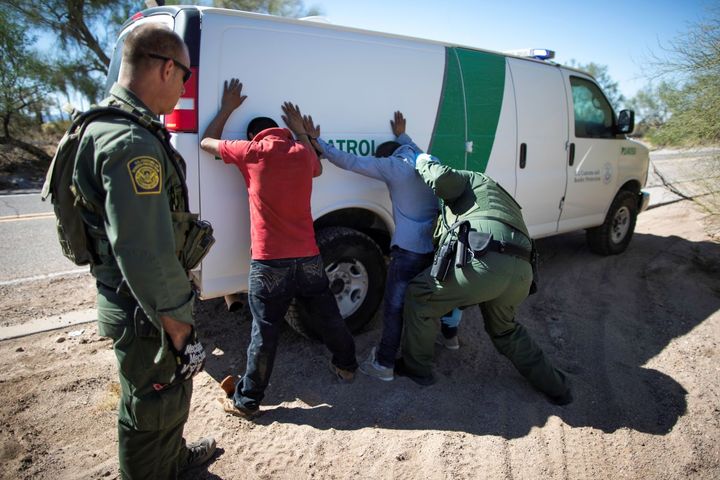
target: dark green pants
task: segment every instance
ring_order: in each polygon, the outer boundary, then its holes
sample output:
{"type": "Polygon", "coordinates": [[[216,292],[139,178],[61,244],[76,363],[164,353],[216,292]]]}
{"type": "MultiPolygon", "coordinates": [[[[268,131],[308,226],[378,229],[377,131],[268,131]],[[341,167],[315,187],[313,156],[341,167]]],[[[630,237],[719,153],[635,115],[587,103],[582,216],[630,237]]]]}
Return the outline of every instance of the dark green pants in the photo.
{"type": "Polygon", "coordinates": [[[404,311],[405,331],[403,342],[403,360],[409,371],[417,375],[431,376],[434,351],[434,341],[438,331],[440,317],[454,308],[479,304],[483,316],[485,329],[497,350],[508,358],[522,375],[537,389],[549,395],[562,395],[567,389],[564,375],[554,368],[523,326],[515,322],[516,309],[527,296],[532,278],[532,270],[529,262],[510,255],[489,253],[480,259],[476,259],[462,269],[453,269],[441,284],[430,276],[430,269],[426,269],[411,281],[406,294],[404,311]]]}
{"type": "Polygon", "coordinates": [[[192,388],[192,380],[159,389],[161,385],[168,384],[175,370],[174,357],[168,354],[158,365],[153,360],[160,346],[160,332],[146,322],[142,324],[135,321],[136,302],[130,298],[121,296],[99,286],[97,299],[99,335],[111,338],[117,359],[121,391],[118,415],[119,462],[122,479],[176,479],[180,467],[186,459],[187,451],[183,437],[183,428],[188,417],[192,388]]]}

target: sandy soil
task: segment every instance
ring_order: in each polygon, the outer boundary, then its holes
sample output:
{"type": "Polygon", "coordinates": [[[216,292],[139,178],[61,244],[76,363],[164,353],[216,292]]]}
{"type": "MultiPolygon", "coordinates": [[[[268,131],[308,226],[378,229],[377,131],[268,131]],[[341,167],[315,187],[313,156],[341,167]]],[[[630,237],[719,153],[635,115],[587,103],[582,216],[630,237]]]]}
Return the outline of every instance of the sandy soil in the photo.
{"type": "Polygon", "coordinates": [[[4,327],[22,324],[30,320],[57,315],[72,311],[95,308],[95,280],[90,274],[55,277],[31,282],[25,282],[13,285],[0,285],[0,327],[4,327]]]}
{"type": "MultiPolygon", "coordinates": [[[[471,479],[480,478],[503,479],[718,479],[720,468],[720,246],[706,236],[701,213],[687,201],[650,210],[641,215],[634,240],[625,255],[601,258],[588,252],[582,232],[541,241],[541,292],[524,302],[519,317],[543,348],[572,378],[576,401],[567,407],[555,407],[530,388],[505,359],[497,354],[485,334],[478,311],[467,311],[461,329],[461,350],[454,352],[437,350],[437,385],[422,388],[403,378],[387,383],[361,376],[351,385],[334,384],[327,369],[327,351],[286,329],[262,415],[253,422],[229,416],[220,410],[218,380],[243,369],[250,325],[245,315],[227,313],[222,301],[205,301],[198,308],[198,326],[210,357],[205,372],[196,377],[191,416],[185,431],[189,440],[208,433],[217,437],[219,450],[208,469],[186,473],[187,479],[350,479],[471,479]]],[[[98,337],[94,326],[86,325],[84,334],[73,337],[60,330],[0,343],[0,463],[0,478],[53,479],[117,478],[115,411],[117,388],[114,358],[109,342],[98,337]]],[[[41,297],[13,287],[2,291],[3,306],[24,299],[41,312],[49,300],[68,294],[64,283],[48,283],[41,297]]],[[[365,355],[379,336],[378,322],[356,337],[359,355],[365,355]]],[[[88,285],[73,284],[78,307],[86,307],[88,285]]],[[[16,310],[2,306],[3,323],[16,310]]]]}

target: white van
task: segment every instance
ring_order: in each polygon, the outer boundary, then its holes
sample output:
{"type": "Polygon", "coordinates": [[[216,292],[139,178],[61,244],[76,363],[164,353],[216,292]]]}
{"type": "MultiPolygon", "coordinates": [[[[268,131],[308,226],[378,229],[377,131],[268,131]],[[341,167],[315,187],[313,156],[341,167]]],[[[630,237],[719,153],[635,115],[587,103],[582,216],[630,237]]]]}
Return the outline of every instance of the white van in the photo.
{"type": "MultiPolygon", "coordinates": [[[[637,214],[648,206],[648,194],[641,192],[647,177],[649,158],[647,148],[624,137],[634,127],[633,111],[624,110],[617,116],[593,78],[586,73],[539,60],[438,42],[335,26],[323,23],[205,7],[183,6],[151,8],[133,16],[125,25],[116,44],[108,78],[108,87],[117,79],[124,39],[129,30],[145,22],[163,22],[182,36],[189,48],[193,74],[174,112],[163,119],[187,164],[191,209],[213,224],[217,242],[193,276],[204,299],[247,290],[249,259],[249,216],[245,183],[240,172],[199,149],[199,137],[219,109],[224,80],[238,76],[248,98],[226,123],[224,139],[245,139],[247,123],[256,116],[271,116],[282,125],[280,104],[289,99],[322,126],[322,137],[345,151],[362,155],[372,154],[376,145],[393,138],[388,121],[395,110],[401,110],[408,121],[408,132],[418,145],[452,167],[486,172],[517,198],[532,236],[537,238],[585,228],[591,249],[604,255],[623,252],[631,238],[637,214]]],[[[318,242],[340,310],[353,331],[361,327],[371,318],[382,298],[385,273],[384,257],[393,228],[390,199],[383,183],[339,169],[324,160],[324,173],[313,182],[312,207],[318,242]]],[[[293,317],[294,327],[303,331],[302,317],[293,317]]]]}

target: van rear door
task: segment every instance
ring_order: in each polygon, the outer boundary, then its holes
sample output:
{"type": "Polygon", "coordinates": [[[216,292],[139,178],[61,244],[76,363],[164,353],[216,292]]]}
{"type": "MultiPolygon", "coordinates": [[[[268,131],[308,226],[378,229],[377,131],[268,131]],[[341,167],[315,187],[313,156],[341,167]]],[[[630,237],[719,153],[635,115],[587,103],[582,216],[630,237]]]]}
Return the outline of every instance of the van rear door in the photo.
{"type": "Polygon", "coordinates": [[[182,37],[188,48],[190,59],[190,65],[193,75],[185,85],[185,91],[171,114],[162,117],[163,123],[172,134],[171,143],[181,154],[186,162],[187,170],[186,174],[191,210],[199,213],[198,160],[199,143],[197,129],[197,95],[199,79],[200,11],[197,7],[159,7],[145,10],[134,15],[125,23],[115,44],[106,82],[106,97],[110,88],[118,79],[122,58],[122,52],[127,35],[135,28],[146,23],[160,23],[172,29],[182,37]]]}

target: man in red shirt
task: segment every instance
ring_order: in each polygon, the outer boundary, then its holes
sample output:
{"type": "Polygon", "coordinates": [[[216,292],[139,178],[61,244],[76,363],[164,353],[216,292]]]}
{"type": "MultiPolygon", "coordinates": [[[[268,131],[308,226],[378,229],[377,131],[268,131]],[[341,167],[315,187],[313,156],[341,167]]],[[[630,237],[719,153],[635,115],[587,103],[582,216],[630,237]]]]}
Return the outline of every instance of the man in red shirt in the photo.
{"type": "Polygon", "coordinates": [[[340,382],[351,382],[357,367],[354,340],[339,312],[335,299],[329,288],[329,283],[315,239],[310,203],[313,177],[321,175],[322,167],[311,145],[298,107],[286,101],[283,105],[283,119],[291,131],[280,127],[271,119],[263,117],[254,119],[248,126],[248,140],[219,140],[228,118],[245,100],[239,79],[232,79],[225,82],[220,111],[208,126],[201,141],[201,148],[240,169],[248,189],[251,229],[251,257],[248,299],[253,321],[250,344],[248,348],[246,371],[236,386],[231,405],[223,405],[226,410],[247,417],[257,412],[270,378],[277,348],[279,330],[293,297],[309,312],[315,328],[332,354],[331,369],[340,382]],[[300,140],[294,140],[292,133],[300,140]]]}

